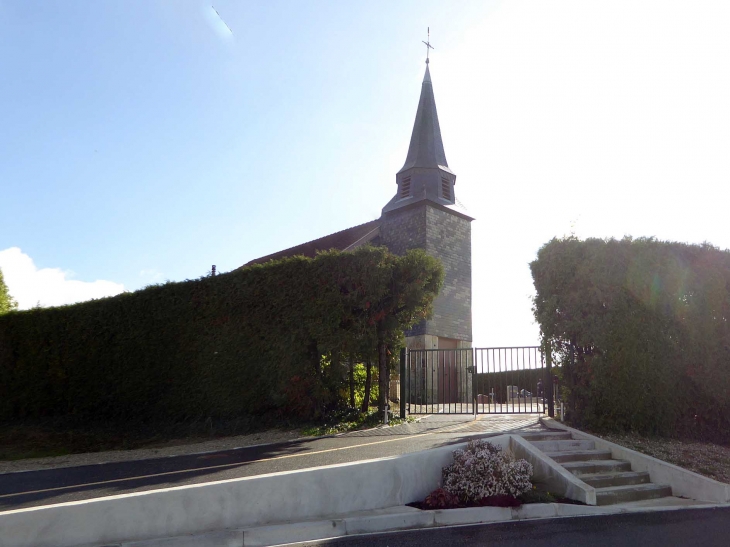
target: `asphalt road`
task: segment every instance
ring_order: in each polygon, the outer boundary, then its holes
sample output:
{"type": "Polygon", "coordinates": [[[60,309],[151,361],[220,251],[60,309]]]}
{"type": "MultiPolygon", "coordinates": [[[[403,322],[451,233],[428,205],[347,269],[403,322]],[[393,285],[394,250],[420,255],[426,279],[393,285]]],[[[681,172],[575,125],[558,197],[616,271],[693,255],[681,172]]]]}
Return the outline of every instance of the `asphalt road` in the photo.
{"type": "Polygon", "coordinates": [[[470,438],[500,434],[507,430],[536,427],[537,416],[508,416],[488,417],[475,422],[468,416],[449,417],[441,415],[416,424],[406,424],[386,429],[352,433],[340,436],[292,441],[283,443],[248,447],[208,453],[34,471],[0,474],[0,511],[95,498],[113,495],[208,482],[371,459],[407,453],[465,441],[470,438]]]}
{"type": "Polygon", "coordinates": [[[307,542],[296,545],[303,547],[438,547],[498,545],[502,547],[670,547],[678,546],[725,547],[730,546],[730,508],[711,509],[689,509],[647,513],[553,519],[387,533],[315,542],[307,542]]]}

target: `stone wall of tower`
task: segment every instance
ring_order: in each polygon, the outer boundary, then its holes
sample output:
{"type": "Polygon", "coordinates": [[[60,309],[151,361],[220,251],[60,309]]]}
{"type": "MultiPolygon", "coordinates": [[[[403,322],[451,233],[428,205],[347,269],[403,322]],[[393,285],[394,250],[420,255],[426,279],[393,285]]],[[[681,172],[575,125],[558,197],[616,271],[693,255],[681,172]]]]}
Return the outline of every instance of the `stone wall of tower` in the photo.
{"type": "Polygon", "coordinates": [[[470,220],[446,210],[422,202],[414,206],[390,211],[381,218],[380,238],[393,253],[402,254],[411,249],[418,248],[423,249],[429,254],[441,260],[445,272],[444,287],[434,303],[434,314],[431,320],[423,322],[404,334],[409,338],[429,335],[454,339],[464,342],[472,342],[471,293],[471,231],[470,220]]]}
{"type": "MultiPolygon", "coordinates": [[[[381,217],[380,234],[381,241],[395,254],[402,255],[412,249],[427,249],[427,208],[424,204],[416,207],[402,208],[391,212],[381,217]]],[[[409,331],[405,333],[407,337],[418,336],[426,334],[426,322],[422,322],[409,331]]]]}
{"type": "Polygon", "coordinates": [[[472,342],[471,286],[471,227],[470,220],[439,208],[428,206],[426,210],[426,252],[442,261],[445,274],[443,289],[434,303],[434,316],[428,323],[426,332],[442,337],[472,342]]]}

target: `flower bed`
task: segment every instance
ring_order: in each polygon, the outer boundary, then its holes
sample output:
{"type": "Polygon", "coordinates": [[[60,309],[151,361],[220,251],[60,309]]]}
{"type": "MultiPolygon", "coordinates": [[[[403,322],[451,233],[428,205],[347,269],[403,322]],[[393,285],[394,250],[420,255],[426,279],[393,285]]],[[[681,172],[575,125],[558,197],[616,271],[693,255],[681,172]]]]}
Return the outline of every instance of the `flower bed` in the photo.
{"type": "Polygon", "coordinates": [[[468,443],[466,449],[454,450],[454,462],[442,471],[442,487],[431,492],[423,502],[414,502],[406,505],[425,510],[491,506],[498,507],[517,507],[525,503],[580,503],[550,494],[537,489],[530,481],[533,470],[531,464],[524,459],[516,460],[502,449],[484,440],[475,440],[468,443]]]}

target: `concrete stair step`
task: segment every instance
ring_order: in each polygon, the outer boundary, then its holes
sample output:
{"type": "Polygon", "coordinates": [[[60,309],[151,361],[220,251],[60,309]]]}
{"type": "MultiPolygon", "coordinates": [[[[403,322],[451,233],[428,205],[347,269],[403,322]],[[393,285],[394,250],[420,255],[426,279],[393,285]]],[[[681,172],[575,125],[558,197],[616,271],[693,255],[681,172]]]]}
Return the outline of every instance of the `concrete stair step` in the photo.
{"type": "Polygon", "coordinates": [[[583,450],[595,450],[595,443],[591,440],[577,440],[573,439],[565,440],[547,440],[529,441],[537,448],[544,452],[561,452],[583,450]]]}
{"type": "Polygon", "coordinates": [[[572,438],[570,432],[564,431],[542,431],[538,432],[528,432],[520,433],[518,434],[526,440],[532,442],[536,441],[553,440],[568,440],[572,438]]]}
{"type": "Polygon", "coordinates": [[[545,451],[544,453],[555,461],[559,463],[594,460],[611,460],[612,455],[610,450],[583,450],[561,451],[556,452],[550,451],[545,451]]]}
{"type": "Polygon", "coordinates": [[[604,460],[598,460],[582,461],[566,462],[561,465],[582,480],[582,476],[599,473],[610,473],[631,471],[631,466],[630,462],[619,460],[608,459],[604,460]]]}
{"type": "Polygon", "coordinates": [[[602,488],[618,486],[645,484],[650,483],[650,475],[646,472],[637,472],[629,471],[627,472],[599,473],[582,475],[580,478],[582,481],[595,488],[602,488]]]}
{"type": "Polygon", "coordinates": [[[617,486],[596,489],[596,497],[597,505],[611,505],[619,503],[637,501],[667,497],[672,495],[671,487],[666,485],[659,485],[650,483],[646,484],[617,486]]]}

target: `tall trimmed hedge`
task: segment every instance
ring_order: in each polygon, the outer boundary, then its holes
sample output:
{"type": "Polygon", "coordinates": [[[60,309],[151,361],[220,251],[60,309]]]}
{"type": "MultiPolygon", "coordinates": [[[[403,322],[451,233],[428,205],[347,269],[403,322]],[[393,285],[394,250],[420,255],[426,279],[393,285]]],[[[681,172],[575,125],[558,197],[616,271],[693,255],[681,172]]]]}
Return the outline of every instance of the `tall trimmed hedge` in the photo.
{"type": "MultiPolygon", "coordinates": [[[[276,411],[294,417],[310,417],[339,404],[345,376],[336,356],[375,350],[376,328],[383,320],[382,302],[405,301],[399,321],[412,324],[431,313],[431,304],[441,286],[443,274],[440,262],[418,250],[400,258],[379,247],[365,247],[350,253],[328,252],[313,258],[295,257],[253,266],[217,276],[148,287],[140,291],[69,306],[7,313],[0,320],[0,419],[24,417],[64,416],[98,420],[184,420],[192,418],[254,416],[276,411]],[[410,289],[407,295],[392,290],[396,276],[410,289]]],[[[391,332],[388,340],[398,340],[399,333],[391,332]]]]}
{"type": "Polygon", "coordinates": [[[537,294],[534,300],[534,312],[544,338],[556,350],[563,393],[567,399],[569,417],[574,423],[597,430],[632,430],[648,434],[687,435],[730,442],[730,253],[707,245],[693,245],[645,239],[602,240],[554,239],[541,248],[531,268],[537,294]]]}

